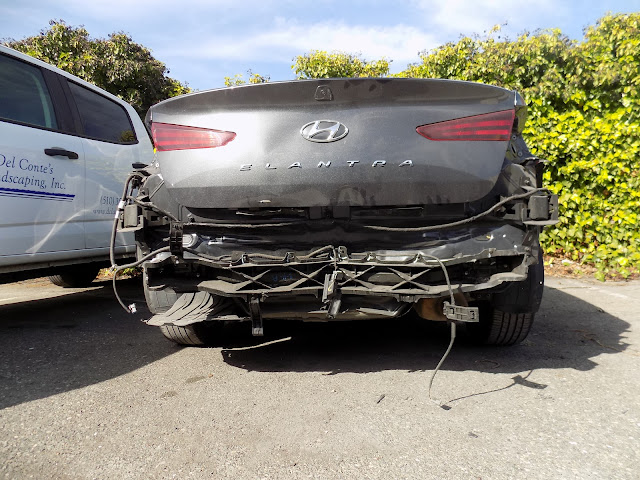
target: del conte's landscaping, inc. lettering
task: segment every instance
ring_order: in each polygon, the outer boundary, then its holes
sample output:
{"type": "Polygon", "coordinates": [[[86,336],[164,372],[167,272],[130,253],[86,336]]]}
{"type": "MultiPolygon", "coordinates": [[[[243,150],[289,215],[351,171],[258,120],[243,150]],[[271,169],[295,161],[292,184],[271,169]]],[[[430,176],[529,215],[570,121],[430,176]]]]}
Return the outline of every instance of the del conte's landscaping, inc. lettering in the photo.
{"type": "Polygon", "coordinates": [[[38,164],[25,158],[18,159],[14,156],[10,158],[0,153],[0,167],[6,167],[0,178],[0,182],[14,186],[18,185],[28,189],[33,189],[61,191],[67,190],[64,182],[54,177],[54,169],[51,163],[45,164],[38,164]]]}

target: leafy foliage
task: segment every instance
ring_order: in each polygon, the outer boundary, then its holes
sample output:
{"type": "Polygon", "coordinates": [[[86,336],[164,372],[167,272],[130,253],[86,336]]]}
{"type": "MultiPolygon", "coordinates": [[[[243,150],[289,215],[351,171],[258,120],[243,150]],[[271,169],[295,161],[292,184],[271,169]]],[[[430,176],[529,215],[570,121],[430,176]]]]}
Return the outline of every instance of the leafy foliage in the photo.
{"type": "Polygon", "coordinates": [[[638,228],[640,209],[640,167],[637,162],[640,155],[640,124],[629,121],[629,108],[622,108],[612,112],[594,112],[574,110],[562,113],[550,111],[536,117],[527,127],[525,133],[534,139],[530,142],[538,148],[538,154],[551,159],[552,165],[545,174],[545,181],[555,193],[559,194],[561,206],[560,223],[545,230],[542,238],[548,252],[569,256],[572,260],[593,263],[599,267],[601,277],[613,270],[627,277],[633,268],[640,268],[640,232],[638,228]]]}
{"type": "Polygon", "coordinates": [[[362,77],[379,77],[386,76],[389,72],[390,61],[383,58],[375,61],[369,61],[362,59],[359,55],[355,55],[342,52],[330,52],[313,50],[307,54],[295,57],[292,67],[298,79],[321,78],[362,77]]]}
{"type": "Polygon", "coordinates": [[[189,92],[189,87],[167,76],[168,71],[163,63],[155,59],[147,48],[132,41],[131,37],[121,32],[111,34],[105,39],[91,39],[86,28],[69,26],[62,20],[52,20],[48,29],[41,31],[40,35],[30,37],[20,40],[11,40],[4,42],[7,46],[44,61],[94,84],[132,104],[140,116],[144,115],[150,106],[167,98],[189,92]]]}
{"type": "Polygon", "coordinates": [[[524,34],[515,40],[496,41],[491,35],[483,39],[466,37],[421,54],[421,61],[396,76],[443,78],[478,81],[517,90],[529,100],[529,118],[524,134],[533,152],[549,161],[545,177],[546,184],[560,196],[561,216],[559,224],[544,231],[542,239],[548,252],[597,265],[601,279],[608,273],[616,272],[624,276],[640,269],[640,229],[638,223],[640,207],[640,14],[608,15],[586,30],[584,42],[574,42],[556,30],[524,34]]]}
{"type": "MultiPolygon", "coordinates": [[[[614,271],[624,276],[640,269],[640,229],[638,223],[640,206],[640,13],[605,16],[587,30],[582,42],[572,41],[558,30],[526,32],[514,40],[494,38],[501,28],[495,27],[486,38],[466,37],[420,54],[420,61],[394,77],[443,78],[482,82],[520,91],[529,102],[529,119],[524,134],[533,152],[549,161],[545,177],[546,184],[561,197],[561,223],[545,230],[541,236],[547,252],[597,265],[601,277],[614,271]]],[[[62,20],[50,22],[51,27],[37,36],[5,43],[9,46],[43,60],[99,86],[129,102],[142,114],[155,102],[190,91],[188,87],[169,77],[166,67],[124,33],[113,33],[106,39],[92,39],[83,27],[69,27],[62,20]]],[[[295,58],[292,66],[297,78],[380,77],[389,75],[390,59],[367,61],[359,55],[315,50],[295,58]]],[[[225,77],[225,86],[247,84],[243,76],[225,77]]],[[[248,83],[264,83],[270,78],[249,71],[248,83]]]]}
{"type": "MultiPolygon", "coordinates": [[[[247,71],[248,79],[248,84],[253,84],[268,83],[270,80],[270,76],[263,76],[259,74],[254,73],[251,69],[247,71]]],[[[232,77],[224,77],[224,83],[226,87],[243,85],[247,83],[244,79],[242,74],[237,74],[232,77]]]]}

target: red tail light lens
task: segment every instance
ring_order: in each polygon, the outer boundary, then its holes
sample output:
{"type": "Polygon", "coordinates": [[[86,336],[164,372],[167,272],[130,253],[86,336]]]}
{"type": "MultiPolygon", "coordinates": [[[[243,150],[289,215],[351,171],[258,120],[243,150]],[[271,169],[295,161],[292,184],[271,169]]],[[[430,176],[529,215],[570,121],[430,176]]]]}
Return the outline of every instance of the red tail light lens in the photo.
{"type": "Polygon", "coordinates": [[[443,141],[504,141],[509,140],[514,120],[514,109],[468,117],[432,124],[420,126],[416,128],[417,133],[430,140],[443,141]]]}
{"type": "Polygon", "coordinates": [[[151,127],[153,139],[155,146],[158,151],[182,150],[189,149],[214,148],[224,146],[230,142],[236,137],[236,133],[232,132],[178,125],[162,123],[152,123],[151,127]]]}

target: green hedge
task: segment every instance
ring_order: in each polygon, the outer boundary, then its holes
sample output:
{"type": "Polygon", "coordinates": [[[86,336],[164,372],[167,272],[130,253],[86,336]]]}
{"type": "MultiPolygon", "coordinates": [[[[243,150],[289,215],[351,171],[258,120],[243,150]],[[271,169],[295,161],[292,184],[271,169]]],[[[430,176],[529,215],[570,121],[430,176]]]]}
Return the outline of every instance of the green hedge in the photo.
{"type": "Polygon", "coordinates": [[[552,110],[541,115],[537,110],[524,132],[533,150],[540,156],[551,160],[545,175],[545,183],[559,196],[561,207],[560,223],[543,231],[542,240],[547,252],[567,256],[576,261],[592,263],[598,267],[599,275],[616,272],[625,277],[640,266],[640,230],[637,225],[640,208],[640,124],[630,120],[631,113],[627,107],[613,112],[599,112],[592,114],[576,110],[560,113],[552,110]]]}
{"type": "Polygon", "coordinates": [[[499,85],[520,91],[529,104],[529,118],[524,134],[532,151],[549,162],[545,177],[547,186],[560,196],[560,223],[546,229],[542,238],[545,249],[548,253],[595,265],[601,278],[614,272],[625,277],[640,270],[640,229],[638,223],[640,201],[640,14],[607,15],[586,31],[582,42],[571,41],[556,30],[522,34],[517,40],[496,40],[497,28],[485,39],[467,37],[421,54],[422,62],[408,67],[400,76],[462,79],[499,85]]]}

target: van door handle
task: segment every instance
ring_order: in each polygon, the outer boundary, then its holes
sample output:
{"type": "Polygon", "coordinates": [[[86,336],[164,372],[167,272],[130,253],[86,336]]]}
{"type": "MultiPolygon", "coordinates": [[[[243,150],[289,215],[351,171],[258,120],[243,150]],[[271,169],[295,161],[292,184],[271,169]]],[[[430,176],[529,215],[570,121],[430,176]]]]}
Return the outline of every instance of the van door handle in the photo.
{"type": "Polygon", "coordinates": [[[65,156],[69,158],[74,160],[79,158],[78,154],[72,151],[67,150],[59,148],[46,148],[48,149],[44,149],[44,153],[49,156],[65,156]]]}

